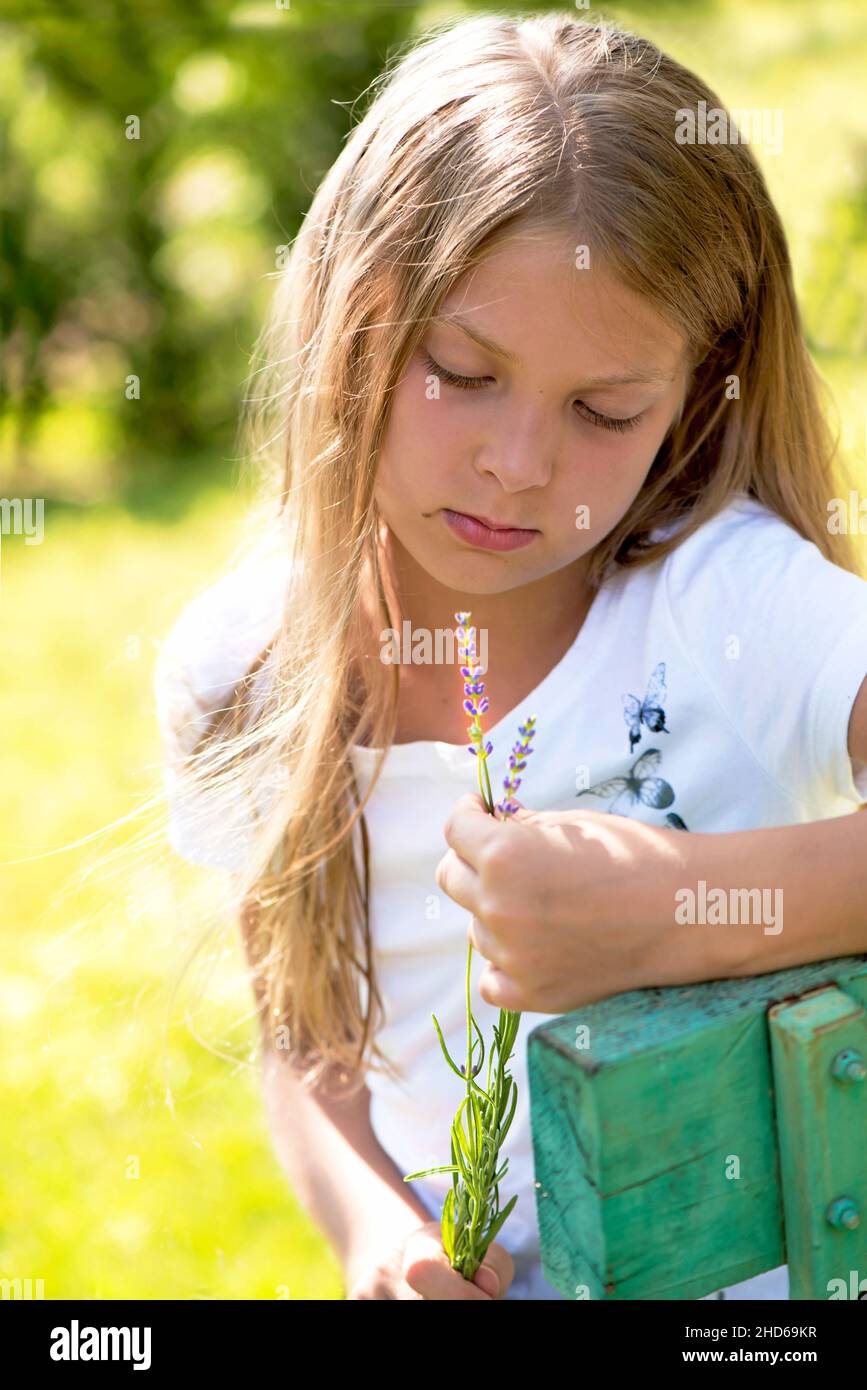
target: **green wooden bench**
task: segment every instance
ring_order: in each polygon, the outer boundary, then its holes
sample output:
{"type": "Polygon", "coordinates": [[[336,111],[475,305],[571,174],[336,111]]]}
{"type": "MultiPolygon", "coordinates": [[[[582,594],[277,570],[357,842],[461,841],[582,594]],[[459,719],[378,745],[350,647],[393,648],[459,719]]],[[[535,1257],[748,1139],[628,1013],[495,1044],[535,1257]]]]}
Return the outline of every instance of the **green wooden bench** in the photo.
{"type": "Polygon", "coordinates": [[[529,1089],[542,1265],[546,1278],[568,1297],[599,1299],[695,1299],[788,1262],[791,1299],[850,1298],[867,1291],[867,957],[846,957],[761,976],[623,994],[537,1026],[528,1036],[529,1089]]]}

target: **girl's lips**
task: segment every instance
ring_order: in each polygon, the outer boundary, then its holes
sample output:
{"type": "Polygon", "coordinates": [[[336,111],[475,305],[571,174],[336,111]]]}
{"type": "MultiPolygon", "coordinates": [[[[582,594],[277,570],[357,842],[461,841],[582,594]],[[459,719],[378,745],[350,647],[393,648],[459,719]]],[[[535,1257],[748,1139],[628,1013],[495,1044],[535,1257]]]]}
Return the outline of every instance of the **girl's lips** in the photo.
{"type": "Polygon", "coordinates": [[[477,518],[444,508],[442,513],[446,522],[454,534],[469,544],[478,547],[496,551],[510,551],[527,545],[540,533],[536,530],[517,528],[503,528],[493,529],[477,518]]]}

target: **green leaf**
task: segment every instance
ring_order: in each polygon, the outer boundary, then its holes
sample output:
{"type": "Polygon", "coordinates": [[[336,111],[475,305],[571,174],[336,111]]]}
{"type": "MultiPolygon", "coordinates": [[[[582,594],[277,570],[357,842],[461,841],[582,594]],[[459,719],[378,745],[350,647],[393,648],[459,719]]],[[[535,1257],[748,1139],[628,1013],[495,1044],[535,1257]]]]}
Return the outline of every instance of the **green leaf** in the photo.
{"type": "Polygon", "coordinates": [[[518,1096],[517,1087],[513,1085],[512,1092],[512,1100],[509,1115],[500,1127],[498,1132],[499,1138],[499,1142],[498,1147],[502,1143],[511,1125],[515,1113],[518,1096]]]}
{"type": "Polygon", "coordinates": [[[461,1080],[465,1080],[464,1075],[459,1066],[454,1062],[449,1053],[445,1043],[441,1029],[435,1016],[431,1015],[433,1020],[444,1056],[448,1064],[455,1073],[461,1080]]]}
{"type": "MultiPolygon", "coordinates": [[[[478,1035],[478,1041],[481,1048],[481,1055],[478,1064],[478,1070],[480,1071],[484,1063],[485,1053],[485,1048],[482,1033],[475,1018],[472,1014],[470,1016],[472,1025],[475,1029],[478,1035]]],[[[476,1066],[474,1063],[472,1067],[473,1073],[477,1070],[476,1066]]],[[[472,1050],[474,1051],[475,1043],[472,1050]]]]}
{"type": "Polygon", "coordinates": [[[474,1093],[470,1092],[470,1096],[475,1120],[476,1139],[475,1150],[475,1156],[480,1159],[483,1149],[485,1134],[485,1129],[482,1117],[480,1105],[474,1093]]]}
{"type": "Polygon", "coordinates": [[[503,1078],[503,1088],[499,1098],[497,1118],[497,1124],[499,1125],[503,1115],[510,1091],[514,1084],[512,1078],[507,1075],[503,1078]]]}
{"type": "MultiPolygon", "coordinates": [[[[455,1117],[454,1124],[456,1134],[463,1151],[471,1162],[476,1161],[478,1156],[475,1147],[470,1145],[470,1138],[465,1134],[463,1124],[463,1112],[468,1103],[469,1097],[465,1097],[461,1103],[455,1117]]],[[[471,1096],[476,1105],[475,1096],[471,1096]]]]}
{"type": "Polygon", "coordinates": [[[491,1226],[486,1239],[485,1250],[494,1239],[514,1207],[518,1199],[517,1193],[510,1199],[505,1208],[500,1212],[491,1226]]]}
{"type": "Polygon", "coordinates": [[[452,1127],[452,1132],[455,1138],[453,1142],[453,1156],[467,1185],[471,1187],[473,1182],[472,1175],[465,1162],[462,1150],[462,1135],[458,1135],[454,1123],[452,1127]]]}
{"type": "Polygon", "coordinates": [[[450,1189],[446,1196],[442,1212],[441,1227],[442,1240],[444,1249],[451,1264],[454,1260],[455,1238],[454,1207],[454,1192],[450,1189]]]}
{"type": "Polygon", "coordinates": [[[461,1170],[454,1165],[444,1165],[419,1171],[410,1175],[405,1176],[403,1180],[408,1182],[434,1174],[459,1172],[461,1170]]]}

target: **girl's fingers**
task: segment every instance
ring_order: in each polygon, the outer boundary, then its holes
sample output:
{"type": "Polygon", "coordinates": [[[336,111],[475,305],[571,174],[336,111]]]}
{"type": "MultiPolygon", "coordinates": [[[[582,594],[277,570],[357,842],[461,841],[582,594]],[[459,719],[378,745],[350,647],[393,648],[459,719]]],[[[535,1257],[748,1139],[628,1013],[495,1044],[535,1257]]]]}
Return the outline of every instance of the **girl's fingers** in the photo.
{"type": "Polygon", "coordinates": [[[489,962],[479,978],[478,989],[481,998],[493,1007],[521,1013],[536,1007],[525,1002],[527,998],[526,992],[521,990],[507,972],[489,962]]]}
{"type": "Polygon", "coordinates": [[[499,1298],[500,1288],[499,1276],[491,1265],[486,1260],[477,1271],[472,1281],[493,1299],[499,1298]]]}
{"type": "Polygon", "coordinates": [[[487,961],[491,968],[495,968],[500,972],[505,973],[506,958],[500,941],[481,919],[474,915],[468,927],[468,938],[475,951],[487,961]]]}
{"type": "Polygon", "coordinates": [[[449,849],[438,863],[435,878],[438,887],[462,907],[474,913],[479,887],[478,876],[474,869],[461,858],[453,849],[449,849]]]}
{"type": "Polygon", "coordinates": [[[446,820],[444,827],[444,834],[447,844],[468,863],[474,864],[480,851],[495,832],[498,822],[489,814],[479,793],[466,793],[458,799],[446,820]]]}
{"type": "Polygon", "coordinates": [[[403,1276],[407,1283],[424,1298],[430,1300],[454,1300],[458,1298],[480,1301],[489,1301],[491,1296],[470,1280],[464,1280],[462,1275],[451,1267],[440,1237],[432,1227],[426,1226],[410,1234],[404,1248],[403,1276]]]}
{"type": "Polygon", "coordinates": [[[506,1248],[495,1241],[488,1247],[482,1264],[474,1277],[477,1282],[481,1277],[481,1286],[495,1298],[503,1298],[514,1278],[514,1259],[506,1248]],[[496,1291],[492,1290],[495,1278],[498,1286],[496,1291]]]}
{"type": "Polygon", "coordinates": [[[488,961],[494,964],[505,964],[501,944],[496,936],[479,917],[479,899],[480,885],[478,875],[450,849],[437,866],[435,877],[438,887],[460,906],[471,914],[471,920],[468,926],[468,939],[476,951],[488,961]]]}

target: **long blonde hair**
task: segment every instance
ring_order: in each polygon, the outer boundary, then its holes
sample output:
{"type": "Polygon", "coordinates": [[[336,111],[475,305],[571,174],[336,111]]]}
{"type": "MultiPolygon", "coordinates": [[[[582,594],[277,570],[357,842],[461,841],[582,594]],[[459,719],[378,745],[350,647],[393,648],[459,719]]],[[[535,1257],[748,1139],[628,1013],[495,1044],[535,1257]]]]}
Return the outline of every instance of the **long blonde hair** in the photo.
{"type": "Polygon", "coordinates": [[[373,100],[325,177],[293,244],[258,347],[257,392],[243,423],[246,456],[261,462],[263,508],[291,559],[281,628],[198,744],[184,771],[205,797],[267,789],[270,799],[259,819],[254,852],[234,887],[266,1046],[288,1054],[309,1085],[338,1073],[354,1090],[368,1067],[394,1070],[375,1042],[383,1005],[376,985],[369,923],[369,858],[364,811],[396,728],[397,669],[372,661],[363,673],[354,658],[363,593],[374,595],[385,628],[398,626],[383,581],[374,481],[390,396],[430,318],[450,288],[502,240],[524,229],[572,229],[629,288],[645,297],[686,335],[694,353],[692,381],[681,417],[674,422],[632,507],[592,554],[591,584],[598,585],[611,562],[623,567],[653,564],[742,490],[763,502],[838,565],[857,572],[854,547],[826,526],[836,452],[819,399],[820,382],[805,346],[784,233],[755,158],[743,143],[679,145],[674,136],[677,111],[723,105],[700,79],[641,37],[564,13],[532,17],[481,16],[440,25],[395,58],[374,85],[373,100]],[[349,753],[356,740],[382,750],[366,797],[360,798],[349,753]],[[651,531],[675,520],[678,536],[651,541],[651,531]],[[740,399],[728,399],[725,382],[739,379],[740,399]]]}

